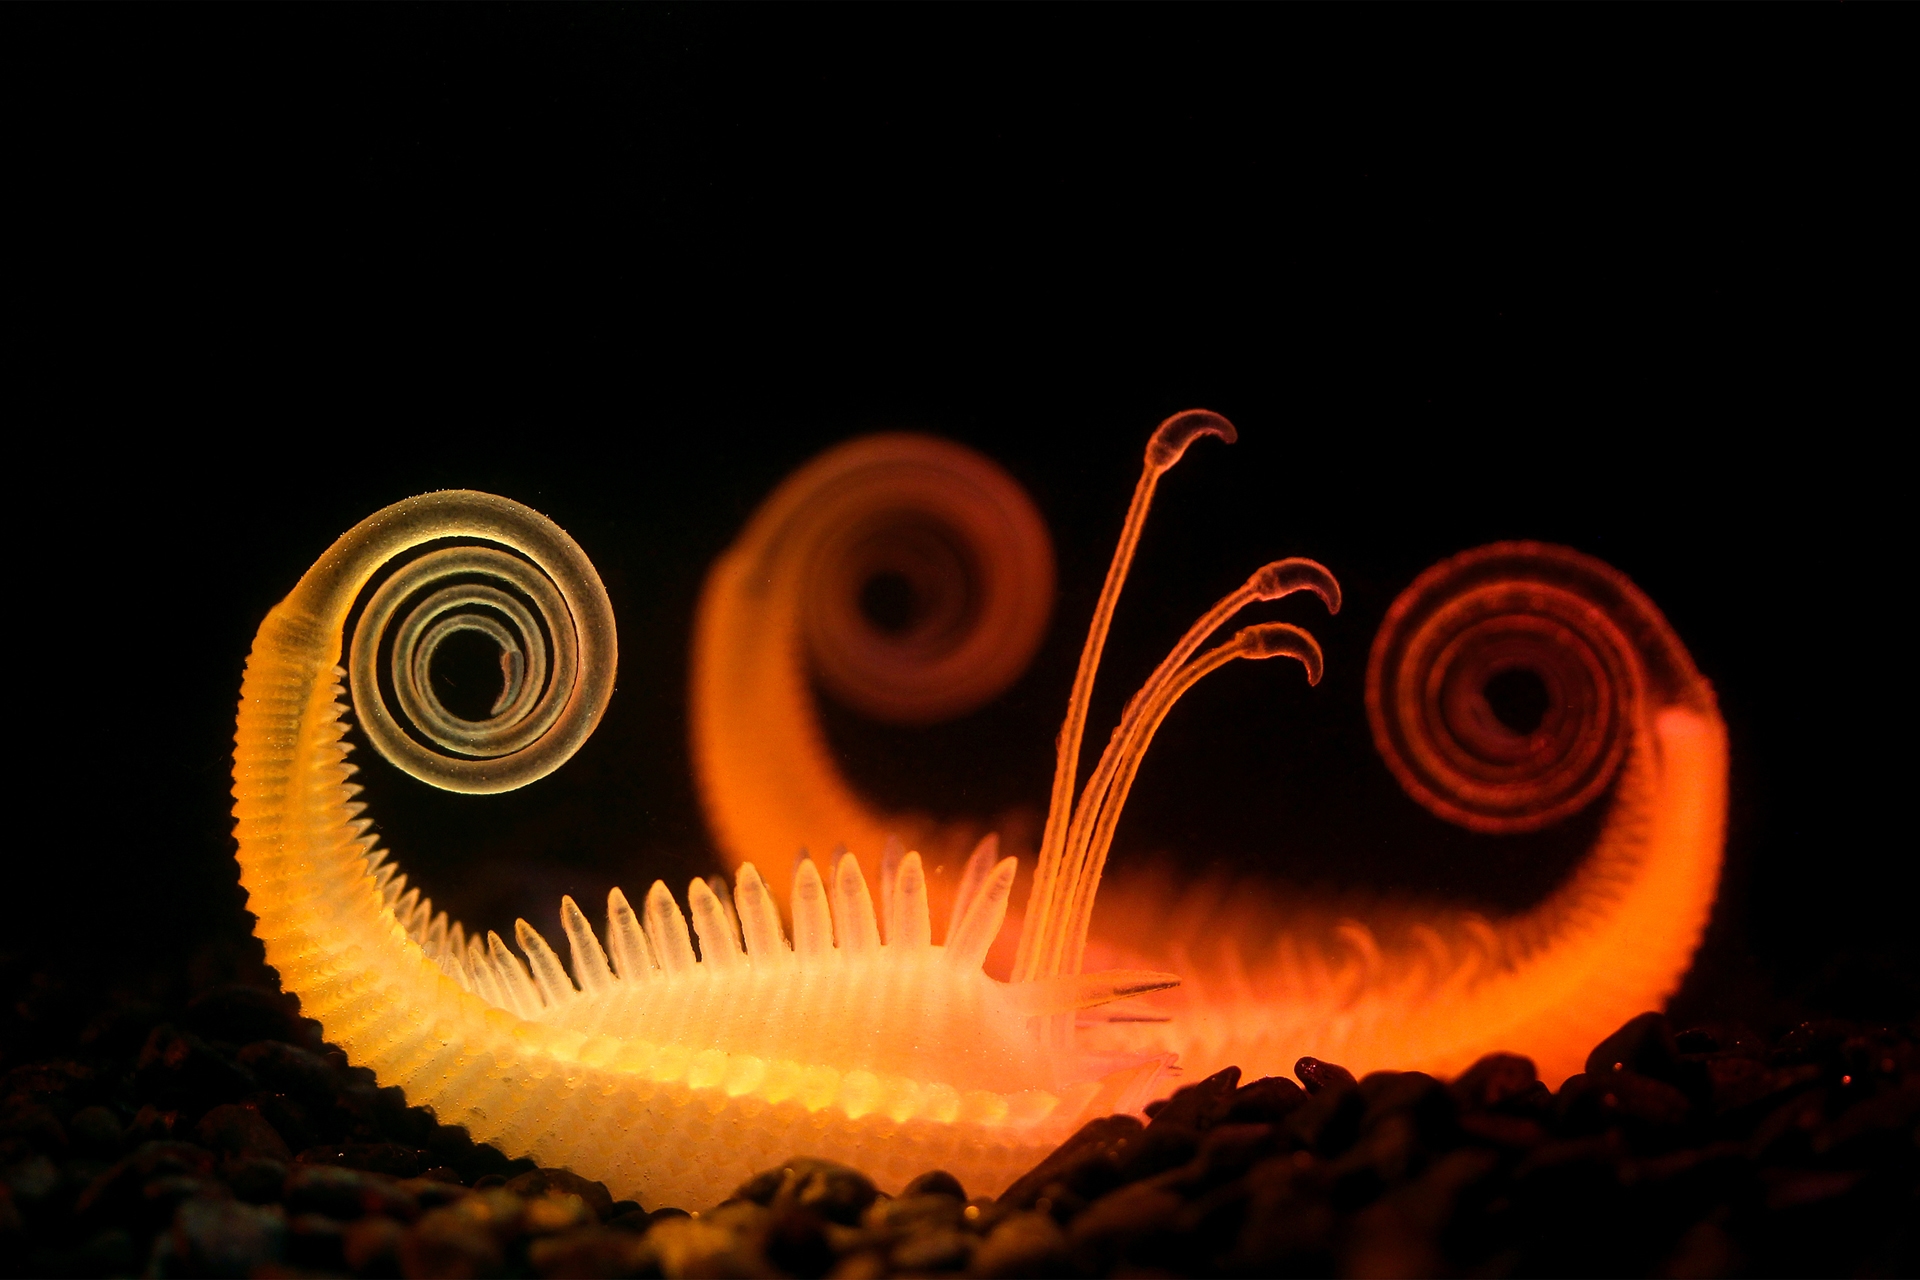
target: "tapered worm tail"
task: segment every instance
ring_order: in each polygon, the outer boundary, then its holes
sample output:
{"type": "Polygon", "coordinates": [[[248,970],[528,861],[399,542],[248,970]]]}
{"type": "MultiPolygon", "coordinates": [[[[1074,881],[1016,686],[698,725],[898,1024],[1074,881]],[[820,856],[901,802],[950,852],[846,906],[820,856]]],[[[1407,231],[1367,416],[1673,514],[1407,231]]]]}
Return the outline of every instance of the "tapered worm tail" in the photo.
{"type": "Polygon", "coordinates": [[[1515,541],[1464,552],[1424,572],[1391,606],[1373,643],[1366,680],[1367,712],[1381,756],[1411,797],[1447,821],[1493,835],[1538,830],[1608,796],[1608,808],[1590,850],[1564,882],[1535,907],[1490,923],[1461,913],[1420,932],[1385,960],[1368,932],[1354,925],[1342,937],[1370,977],[1336,1010],[1296,995],[1281,1001],[1351,1036],[1339,1049],[1352,1063],[1455,1072],[1495,1045],[1528,1054],[1552,1080],[1578,1070],[1595,1039],[1639,1012],[1662,1005],[1688,969],[1718,890],[1727,799],[1727,738],[1713,691],[1656,605],[1621,573],[1596,559],[1562,547],[1515,541]]]}
{"type": "Polygon", "coordinates": [[[424,544],[463,539],[492,545],[436,547],[402,565],[370,598],[355,637],[352,679],[366,732],[394,764],[439,787],[465,792],[499,792],[532,782],[560,766],[592,734],[611,693],[617,656],[612,609],[581,548],[551,522],[520,504],[486,494],[452,490],[411,499],[379,511],[340,538],[263,622],[247,661],[237,722],[234,791],[238,862],[268,959],[311,1016],[360,1063],[417,1080],[413,1102],[438,1104],[451,1124],[485,1091],[457,1067],[519,1052],[541,1053],[558,1039],[541,1027],[522,1032],[517,1047],[498,1020],[502,1008],[537,1008],[541,988],[496,936],[469,939],[410,891],[373,843],[346,757],[341,659],[344,627],[361,593],[387,565],[424,544]],[[502,646],[506,688],[487,719],[474,725],[447,714],[425,678],[438,645],[462,630],[481,630],[502,646]],[[391,687],[401,715],[386,704],[391,687]]]}
{"type": "Polygon", "coordinates": [[[1427,570],[1395,601],[1374,639],[1366,680],[1367,710],[1377,748],[1408,794],[1445,819],[1485,833],[1537,830],[1585,807],[1612,783],[1645,721],[1666,706],[1713,714],[1714,696],[1658,608],[1619,571],[1579,552],[1544,544],[1516,542],[1490,545],[1454,557],[1427,570]],[[1488,696],[1496,681],[1516,673],[1536,680],[1542,701],[1539,722],[1517,729],[1503,721],[1488,696]]]}

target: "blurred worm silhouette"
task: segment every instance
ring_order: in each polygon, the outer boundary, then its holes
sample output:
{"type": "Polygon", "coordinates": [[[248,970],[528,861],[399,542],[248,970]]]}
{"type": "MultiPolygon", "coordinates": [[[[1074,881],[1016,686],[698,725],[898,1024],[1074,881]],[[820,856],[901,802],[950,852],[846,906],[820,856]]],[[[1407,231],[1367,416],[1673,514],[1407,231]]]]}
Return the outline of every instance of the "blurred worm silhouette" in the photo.
{"type": "MultiPolygon", "coordinates": [[[[1527,1053],[1552,1080],[1580,1070],[1588,1048],[1631,1015],[1664,1003],[1690,965],[1718,887],[1726,802],[1727,747],[1713,692],[1656,606],[1615,569],[1573,550],[1537,543],[1503,543],[1463,553],[1429,569],[1395,601],[1375,639],[1367,673],[1367,712],[1377,747],[1405,791],[1439,817],[1483,833],[1534,831],[1608,796],[1601,832],[1568,881],[1533,908],[1496,921],[1442,905],[1351,920],[1243,888],[1228,896],[1124,872],[1090,905],[1138,753],[1130,747],[1088,779],[1077,828],[1063,816],[1098,650],[1152,495],[1148,477],[1130,510],[1074,690],[1025,930],[1043,929],[1065,911],[1064,954],[1020,947],[1016,979],[1076,968],[1089,944],[1114,961],[1182,974],[1182,988],[1156,996],[1153,1021],[1132,1010],[1081,1026],[1081,1040],[1117,1051],[1171,1050],[1189,1075],[1237,1064],[1251,1075],[1284,1073],[1304,1053],[1354,1066],[1456,1072],[1488,1050],[1527,1053]],[[1540,723],[1515,729],[1500,719],[1488,692],[1519,674],[1545,696],[1540,723]],[[1055,881],[1062,861],[1083,874],[1064,902],[1055,881]]],[[[970,709],[1016,677],[1044,625],[1052,568],[1044,529],[1012,479],[978,454],[929,437],[886,434],[830,449],[780,485],[710,572],[696,619],[690,699],[695,770],[711,830],[731,863],[850,847],[885,878],[891,839],[953,861],[980,828],[876,811],[836,767],[818,721],[811,680],[871,716],[910,723],[970,709]],[[891,573],[905,578],[922,615],[891,627],[861,595],[891,573]]],[[[1199,622],[1127,710],[1116,744],[1227,618],[1272,586],[1258,575],[1199,622]]],[[[1331,576],[1317,590],[1337,609],[1331,576]]]]}

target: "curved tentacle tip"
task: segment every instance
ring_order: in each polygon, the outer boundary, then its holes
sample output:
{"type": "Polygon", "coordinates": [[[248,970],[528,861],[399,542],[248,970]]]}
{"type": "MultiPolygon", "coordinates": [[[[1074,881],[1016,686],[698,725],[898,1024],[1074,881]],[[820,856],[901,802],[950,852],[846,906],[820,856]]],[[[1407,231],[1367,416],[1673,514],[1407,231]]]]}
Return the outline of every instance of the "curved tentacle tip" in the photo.
{"type": "Polygon", "coordinates": [[[1310,686],[1319,684],[1324,671],[1324,661],[1321,649],[1311,634],[1291,624],[1274,622],[1249,626],[1236,633],[1230,643],[1242,658],[1261,659],[1283,656],[1296,658],[1305,667],[1310,686]]]}
{"type": "Polygon", "coordinates": [[[1145,455],[1147,464],[1157,472],[1164,472],[1178,462],[1190,444],[1203,435],[1212,435],[1232,444],[1237,438],[1237,429],[1224,416],[1204,409],[1193,409],[1174,414],[1160,424],[1149,441],[1145,455]]]}
{"type": "Polygon", "coordinates": [[[1301,590],[1311,591],[1318,596],[1331,614],[1339,614],[1342,602],[1341,588],[1331,572],[1317,562],[1307,558],[1291,557],[1264,565],[1249,579],[1249,587],[1260,600],[1274,600],[1301,590]]]}

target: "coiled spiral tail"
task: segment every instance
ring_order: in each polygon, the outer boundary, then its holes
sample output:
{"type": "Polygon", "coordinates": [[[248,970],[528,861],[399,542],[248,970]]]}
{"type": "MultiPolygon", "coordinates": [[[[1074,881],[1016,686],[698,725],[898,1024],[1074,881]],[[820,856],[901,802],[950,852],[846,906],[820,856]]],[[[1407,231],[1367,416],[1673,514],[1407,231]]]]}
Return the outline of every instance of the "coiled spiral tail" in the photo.
{"type": "Polygon", "coordinates": [[[1045,633],[1055,589],[1051,538],[1028,496],[1001,467],[961,445],[913,434],[883,434],[852,440],[814,459],[776,488],[707,577],[695,623],[690,690],[692,753],[708,821],[730,862],[778,863],[803,845],[819,853],[844,844],[866,859],[870,876],[888,836],[898,835],[933,858],[964,857],[979,831],[937,832],[925,818],[879,812],[840,776],[820,726],[815,681],[837,700],[874,719],[900,724],[929,724],[971,711],[1003,690],[1024,671],[1045,633]]]}
{"type": "Polygon", "coordinates": [[[1508,833],[1537,830],[1581,810],[1603,792],[1619,771],[1647,696],[1662,705],[1697,676],[1657,607],[1619,572],[1593,558],[1560,546],[1511,541],[1470,550],[1429,568],[1395,600],[1372,643],[1365,701],[1376,747],[1407,793],[1441,818],[1479,832],[1508,833]]]}
{"type": "Polygon", "coordinates": [[[1191,1076],[1238,1064],[1251,1074],[1280,1072],[1304,1053],[1370,1069],[1458,1072],[1487,1051],[1525,1053],[1551,1083],[1580,1070],[1591,1044],[1624,1021],[1669,999],[1690,966],[1718,893],[1727,806],[1728,747],[1714,692],[1656,606],[1618,571],[1575,550],[1515,541],[1469,550],[1427,570],[1392,605],[1374,641],[1366,686],[1368,714],[1379,751],[1409,794],[1440,817],[1487,833],[1533,831],[1605,796],[1604,810],[1583,857],[1541,902],[1495,919],[1446,901],[1316,901],[1255,886],[1223,884],[1183,896],[1177,881],[1120,880],[1098,936],[1103,962],[1177,970],[1184,986],[1157,1001],[1165,1026],[1105,1025],[1100,1043],[1172,1049],[1191,1076]]]}
{"type": "Polygon", "coordinates": [[[235,727],[234,810],[239,873],[267,960],[328,1038],[381,1080],[483,1140],[655,1201],[712,1203],[749,1172],[803,1149],[870,1169],[891,1188],[934,1166],[991,1192],[1004,1187],[1091,1116],[1138,1105],[1165,1056],[1059,1058],[1034,1040],[1030,1022],[1168,987],[1169,975],[1129,970],[1010,990],[980,968],[1005,917],[1015,864],[985,840],[969,865],[952,947],[932,946],[927,872],[915,852],[892,859],[882,884],[888,939],[856,859],[840,858],[825,880],[811,861],[796,867],[792,947],[764,881],[746,865],[733,888],[696,879],[687,891],[691,922],[658,881],[638,914],[618,889],[609,894],[605,945],[570,897],[560,904],[573,973],[532,925],[516,921],[517,956],[496,932],[469,929],[435,909],[378,843],[349,760],[343,636],[358,599],[369,596],[351,662],[363,719],[388,718],[376,741],[409,770],[442,787],[493,792],[535,779],[564,761],[596,724],[611,691],[616,651],[611,609],[590,564],[563,531],[521,505],[479,493],[437,493],[391,506],[344,533],[263,621],[247,661],[235,727]],[[427,678],[437,647],[466,630],[501,645],[506,688],[481,720],[468,720],[439,703],[427,678]],[[389,678],[405,729],[379,695],[389,678]],[[435,546],[456,539],[492,546],[435,546]]]}
{"type": "Polygon", "coordinates": [[[836,697],[873,718],[892,723],[933,723],[966,713],[998,694],[1025,670],[1044,633],[1054,592],[1053,556],[1045,525],[1022,488],[995,463],[959,445],[916,435],[883,435],[855,441],[831,451],[792,477],[767,505],[792,503],[792,513],[768,555],[799,575],[804,591],[801,618],[806,650],[816,676],[836,697]]]}
{"type": "Polygon", "coordinates": [[[543,777],[568,759],[595,729],[611,695],[618,658],[611,606],[596,570],[575,542],[544,516],[508,499],[451,490],[394,505],[363,524],[385,556],[361,567],[369,573],[411,548],[450,537],[481,537],[499,546],[461,545],[434,549],[401,566],[372,594],[353,633],[348,667],[354,704],[365,734],[384,758],[422,781],[456,792],[491,793],[515,789],[543,777]],[[484,720],[469,720],[447,710],[429,679],[434,658],[444,641],[462,632],[484,635],[500,648],[504,687],[484,720]],[[384,664],[400,715],[388,705],[381,678],[384,664]]]}

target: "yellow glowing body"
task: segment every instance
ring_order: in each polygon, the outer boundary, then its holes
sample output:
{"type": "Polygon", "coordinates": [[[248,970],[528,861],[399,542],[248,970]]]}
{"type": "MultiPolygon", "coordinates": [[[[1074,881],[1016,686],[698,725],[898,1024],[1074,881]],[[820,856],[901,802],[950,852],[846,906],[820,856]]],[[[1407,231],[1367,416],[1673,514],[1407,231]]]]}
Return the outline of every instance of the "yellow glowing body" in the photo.
{"type": "MultiPolygon", "coordinates": [[[[1053,1015],[1168,984],[1164,975],[1115,974],[1011,985],[987,979],[979,966],[1003,919],[1014,866],[983,848],[973,861],[944,946],[933,946],[924,874],[912,853],[890,864],[886,944],[857,861],[842,858],[826,886],[810,862],[795,871],[791,947],[770,894],[752,867],[743,867],[729,902],[696,880],[688,897],[705,957],[696,962],[686,920],[657,881],[638,915],[616,890],[603,943],[568,899],[561,920],[572,949],[572,981],[538,933],[521,921],[516,933],[530,970],[493,934],[483,942],[420,899],[368,834],[344,740],[342,632],[357,596],[387,561],[434,540],[471,537],[514,549],[553,586],[532,587],[496,553],[431,552],[471,578],[477,565],[539,599],[561,650],[555,682],[515,702],[543,732],[529,744],[513,725],[448,725],[475,752],[450,756],[386,741],[390,719],[356,678],[356,708],[381,749],[435,784],[462,791],[506,790],[552,770],[593,728],[612,686],[613,624],[603,591],[578,548],[544,518],[502,498],[456,491],[398,503],[346,533],[262,624],[246,666],[236,735],[235,806],[241,875],[269,961],[330,1038],[417,1104],[507,1150],[573,1169],[650,1203],[712,1204],[750,1174],[801,1152],[854,1162],[890,1186],[937,1166],[990,1194],[1040,1157],[1087,1116],[1139,1106],[1163,1058],[1061,1053],[1032,1029],[1053,1015]]],[[[426,662],[436,636],[465,625],[432,610],[495,589],[458,584],[429,599],[401,628],[420,643],[398,657],[426,662]]],[[[357,633],[351,666],[371,681],[379,649],[357,633]]],[[[385,613],[381,589],[366,613],[385,613]]]]}
{"type": "MultiPolygon", "coordinates": [[[[362,729],[384,756],[445,789],[498,792],[530,782],[562,764],[592,730],[612,693],[613,613],[596,574],[565,533],[525,507],[491,495],[446,492],[395,504],[345,534],[263,623],[246,664],[234,775],[241,874],[268,958],[325,1034],[477,1139],[606,1181],[618,1196],[703,1205],[795,1153],[844,1159],[890,1188],[936,1166],[992,1195],[1089,1116],[1135,1109],[1175,1054],[1189,1075],[1232,1063],[1254,1074],[1286,1071],[1301,1053],[1361,1068],[1451,1070],[1501,1048],[1533,1054],[1550,1076],[1629,1015],[1662,1001],[1685,972],[1717,887],[1727,776],[1724,732],[1709,689],[1652,606],[1609,570],[1570,552],[1511,546],[1461,558],[1431,583],[1432,615],[1408,614],[1409,650],[1443,656],[1377,660],[1383,693],[1370,708],[1390,762],[1428,806],[1489,829],[1519,829],[1612,783],[1613,808],[1575,877],[1537,910],[1493,923],[1444,912],[1372,927],[1241,902],[1238,918],[1182,917],[1152,885],[1123,878],[1094,907],[1119,814],[1142,756],[1179,695],[1208,673],[1237,658],[1295,657],[1318,682],[1322,656],[1306,632],[1278,622],[1210,639],[1243,605],[1307,589],[1339,608],[1339,586],[1310,561],[1266,565],[1193,626],[1130,706],[1076,800],[1075,775],[1094,672],[1158,477],[1201,435],[1232,439],[1226,420],[1198,411],[1167,420],[1148,444],[1146,464],[1090,629],[1059,743],[1054,793],[1007,983],[981,970],[1008,913],[1016,863],[989,836],[950,878],[894,844],[899,817],[874,813],[839,774],[819,732],[800,652],[809,625],[834,642],[832,612],[811,614],[801,580],[832,528],[808,529],[806,485],[763,513],[715,569],[699,614],[693,673],[695,754],[703,800],[738,878],[688,887],[692,925],[656,881],[637,913],[617,889],[597,934],[570,898],[559,912],[572,973],[524,921],[515,929],[524,962],[496,935],[470,936],[411,888],[370,836],[347,759],[344,678],[362,729]],[[1478,740],[1472,699],[1450,693],[1448,628],[1488,591],[1559,601],[1554,617],[1525,615],[1508,648],[1565,623],[1591,643],[1586,668],[1541,658],[1558,678],[1597,683],[1536,745],[1478,740]],[[462,629],[501,644],[506,687],[488,720],[467,723],[441,708],[424,677],[437,644],[462,629]],[[1075,1024],[1078,1010],[1188,984],[1158,998],[1172,1021],[1075,1024]],[[859,856],[796,863],[785,918],[754,864],[846,844],[859,856]],[[1418,729],[1426,696],[1480,760],[1457,788],[1460,742],[1418,729]],[[403,565],[372,593],[343,655],[348,617],[391,562],[439,545],[403,565]],[[1475,574],[1511,562],[1521,569],[1487,586],[1475,574]],[[386,708],[389,681],[410,728],[386,708]]],[[[1052,563],[1029,515],[999,498],[991,475],[956,518],[1001,531],[1016,571],[969,586],[972,617],[999,620],[988,639],[932,646],[907,665],[850,663],[823,677],[855,701],[907,720],[988,695],[1019,670],[1045,619],[1052,563]],[[941,675],[923,701],[915,670],[941,675]]],[[[953,514],[943,479],[984,473],[952,448],[891,437],[839,460],[901,464],[953,514]]]]}

